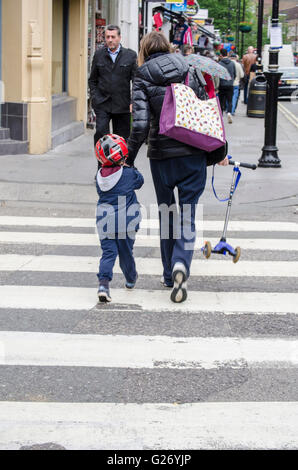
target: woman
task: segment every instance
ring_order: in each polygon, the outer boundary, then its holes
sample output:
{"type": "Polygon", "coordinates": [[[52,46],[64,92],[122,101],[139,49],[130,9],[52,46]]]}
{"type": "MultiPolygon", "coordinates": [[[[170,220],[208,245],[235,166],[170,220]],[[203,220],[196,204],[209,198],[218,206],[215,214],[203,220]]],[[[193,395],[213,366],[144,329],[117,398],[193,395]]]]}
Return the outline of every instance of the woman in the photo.
{"type": "MultiPolygon", "coordinates": [[[[173,288],[170,299],[174,302],[183,302],[187,297],[187,287],[186,282],[189,275],[195,239],[195,210],[200,196],[204,191],[206,180],[206,169],[208,153],[175,140],[159,134],[159,120],[167,84],[185,82],[188,71],[188,66],[180,54],[170,53],[171,48],[170,44],[162,33],[154,31],[145,36],[142,40],[138,60],[139,68],[136,73],[133,88],[133,124],[131,134],[128,141],[129,155],[127,163],[132,165],[142,144],[149,134],[148,145],[148,155],[159,209],[160,227],[160,243],[163,268],[163,286],[173,288]],[[174,188],[178,187],[180,214],[178,224],[174,223],[175,214],[164,213],[163,209],[175,205],[174,188]]],[[[226,154],[223,146],[218,152],[214,152],[212,156],[216,161],[223,160],[226,154]]],[[[199,94],[198,86],[190,72],[189,85],[199,94]]],[[[228,163],[226,158],[224,164],[228,163]]]]}

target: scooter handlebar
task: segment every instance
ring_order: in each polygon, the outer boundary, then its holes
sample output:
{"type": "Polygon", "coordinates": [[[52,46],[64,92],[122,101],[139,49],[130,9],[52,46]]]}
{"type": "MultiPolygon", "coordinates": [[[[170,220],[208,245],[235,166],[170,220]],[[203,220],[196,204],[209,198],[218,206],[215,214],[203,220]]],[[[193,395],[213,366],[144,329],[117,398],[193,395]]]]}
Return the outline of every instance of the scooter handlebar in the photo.
{"type": "MultiPolygon", "coordinates": [[[[239,166],[242,167],[254,170],[258,167],[257,166],[256,164],[243,163],[240,163],[239,166]]],[[[235,161],[231,160],[229,160],[229,165],[235,165],[235,161]]]]}

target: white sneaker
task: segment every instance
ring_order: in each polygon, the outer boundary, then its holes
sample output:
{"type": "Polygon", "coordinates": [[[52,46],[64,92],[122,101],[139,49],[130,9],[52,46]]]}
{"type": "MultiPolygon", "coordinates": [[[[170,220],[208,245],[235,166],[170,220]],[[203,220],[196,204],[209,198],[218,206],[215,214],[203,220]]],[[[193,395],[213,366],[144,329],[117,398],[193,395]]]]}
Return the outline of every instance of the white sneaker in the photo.
{"type": "Polygon", "coordinates": [[[227,115],[228,123],[232,123],[233,121],[231,113],[227,113],[227,115]]]}
{"type": "Polygon", "coordinates": [[[173,270],[172,276],[174,284],[174,286],[170,297],[173,302],[178,303],[185,301],[187,297],[187,283],[186,281],[187,277],[186,273],[186,269],[183,263],[175,263],[173,270]]]}

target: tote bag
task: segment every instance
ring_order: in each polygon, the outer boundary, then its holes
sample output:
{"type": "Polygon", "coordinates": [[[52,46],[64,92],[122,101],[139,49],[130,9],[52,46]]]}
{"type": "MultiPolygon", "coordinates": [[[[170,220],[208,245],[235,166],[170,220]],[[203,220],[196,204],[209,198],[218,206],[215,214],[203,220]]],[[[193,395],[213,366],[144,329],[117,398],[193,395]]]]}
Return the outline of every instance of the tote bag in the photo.
{"type": "Polygon", "coordinates": [[[197,148],[210,152],[222,146],[226,143],[225,133],[221,110],[218,97],[206,100],[200,100],[190,86],[180,83],[174,83],[167,87],[161,112],[160,121],[159,133],[197,148]]]}

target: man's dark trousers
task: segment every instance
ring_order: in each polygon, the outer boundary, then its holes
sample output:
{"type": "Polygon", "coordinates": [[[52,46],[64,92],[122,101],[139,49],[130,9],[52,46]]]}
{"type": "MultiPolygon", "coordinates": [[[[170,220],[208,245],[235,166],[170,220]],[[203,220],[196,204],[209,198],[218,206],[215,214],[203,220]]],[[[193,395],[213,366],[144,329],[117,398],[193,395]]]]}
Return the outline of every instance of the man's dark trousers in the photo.
{"type": "Polygon", "coordinates": [[[113,114],[104,110],[98,109],[96,112],[96,131],[94,135],[94,147],[98,140],[105,135],[110,133],[109,125],[111,119],[112,121],[113,129],[113,133],[122,136],[126,140],[128,139],[130,132],[130,113],[113,114]]]}
{"type": "MultiPolygon", "coordinates": [[[[206,182],[206,158],[199,156],[189,156],[185,157],[178,157],[161,160],[150,159],[150,164],[159,210],[160,218],[162,214],[162,205],[169,207],[175,203],[174,188],[178,187],[179,205],[178,227],[181,229],[181,237],[179,231],[175,233],[176,224],[173,216],[169,218],[169,236],[162,238],[166,234],[161,231],[161,239],[160,244],[162,261],[164,269],[163,275],[166,283],[171,285],[172,279],[172,270],[175,263],[179,262],[183,263],[186,268],[188,277],[193,256],[195,237],[195,216],[196,208],[199,198],[204,190],[206,182]]],[[[161,220],[161,229],[165,228],[161,220]]]]}
{"type": "Polygon", "coordinates": [[[227,87],[220,87],[219,90],[218,95],[222,111],[223,112],[224,112],[226,108],[227,113],[231,113],[232,111],[233,88],[233,86],[229,86],[227,87]]]}

